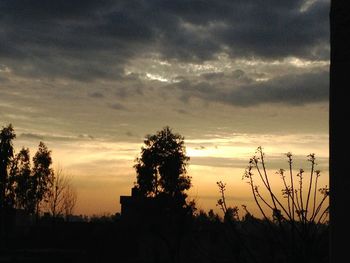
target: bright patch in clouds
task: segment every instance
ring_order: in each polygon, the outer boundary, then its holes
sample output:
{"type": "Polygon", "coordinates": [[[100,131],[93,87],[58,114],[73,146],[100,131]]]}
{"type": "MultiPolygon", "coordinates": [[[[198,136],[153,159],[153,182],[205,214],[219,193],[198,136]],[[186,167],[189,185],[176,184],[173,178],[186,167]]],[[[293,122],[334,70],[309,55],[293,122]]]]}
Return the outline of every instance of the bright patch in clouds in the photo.
{"type": "Polygon", "coordinates": [[[169,82],[169,80],[160,76],[161,75],[156,75],[148,73],[146,73],[146,78],[152,80],[157,80],[163,82],[169,82]]]}

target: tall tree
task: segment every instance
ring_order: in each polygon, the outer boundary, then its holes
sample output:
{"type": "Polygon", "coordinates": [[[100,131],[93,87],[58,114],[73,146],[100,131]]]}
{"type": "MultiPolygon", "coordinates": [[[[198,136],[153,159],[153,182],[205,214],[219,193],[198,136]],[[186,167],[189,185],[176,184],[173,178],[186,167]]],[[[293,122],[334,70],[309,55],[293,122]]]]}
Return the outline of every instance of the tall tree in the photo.
{"type": "Polygon", "coordinates": [[[33,158],[33,165],[32,174],[34,181],[33,188],[35,192],[35,196],[36,208],[35,208],[37,219],[40,211],[40,203],[47,198],[53,181],[53,170],[51,167],[52,162],[51,153],[43,142],[40,142],[39,145],[38,150],[33,158]]]}
{"type": "Polygon", "coordinates": [[[14,152],[12,141],[16,136],[13,128],[11,124],[10,123],[7,127],[3,127],[3,128],[0,133],[0,209],[5,207],[6,205],[6,191],[8,180],[8,175],[11,163],[13,158],[14,152]]]}
{"type": "Polygon", "coordinates": [[[27,213],[33,213],[35,209],[35,195],[33,187],[34,183],[33,178],[31,175],[31,171],[30,156],[29,149],[23,147],[17,155],[15,156],[11,171],[11,182],[14,182],[12,187],[15,197],[15,207],[20,209],[24,209],[27,213]]]}
{"type": "Polygon", "coordinates": [[[182,199],[186,197],[184,191],[189,189],[191,186],[191,177],[187,175],[187,166],[190,158],[186,155],[186,149],[184,143],[184,137],[179,134],[173,133],[171,129],[167,126],[153,135],[147,135],[144,141],[145,146],[141,147],[141,157],[136,159],[136,163],[134,167],[137,173],[137,182],[136,186],[141,194],[145,196],[151,196],[155,197],[161,193],[175,198],[178,197],[182,197],[182,199]]]}

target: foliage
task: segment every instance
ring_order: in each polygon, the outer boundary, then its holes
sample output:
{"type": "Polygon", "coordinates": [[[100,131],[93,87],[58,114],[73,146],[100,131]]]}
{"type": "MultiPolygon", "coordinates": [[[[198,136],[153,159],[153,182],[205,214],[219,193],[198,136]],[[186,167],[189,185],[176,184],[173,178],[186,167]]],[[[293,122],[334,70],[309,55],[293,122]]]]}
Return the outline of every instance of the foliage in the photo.
{"type": "Polygon", "coordinates": [[[38,217],[40,210],[40,204],[43,200],[47,201],[48,195],[53,182],[53,170],[51,167],[52,162],[51,153],[43,142],[40,142],[38,150],[33,158],[33,163],[32,174],[34,181],[35,200],[36,204],[36,213],[38,217]]]}
{"type": "Polygon", "coordinates": [[[0,209],[5,207],[7,206],[6,201],[6,191],[8,183],[8,178],[9,170],[11,163],[13,159],[14,152],[12,140],[16,137],[13,127],[10,123],[7,127],[3,127],[3,128],[0,133],[0,209]]]}
{"type": "Polygon", "coordinates": [[[21,209],[31,214],[35,213],[39,216],[40,208],[40,203],[47,200],[53,180],[53,174],[51,152],[43,142],[40,142],[36,153],[32,160],[33,162],[33,167],[31,167],[29,148],[23,148],[15,155],[12,141],[16,136],[13,128],[10,123],[7,127],[3,127],[0,133],[0,187],[1,193],[0,204],[0,208],[21,209]]]}
{"type": "Polygon", "coordinates": [[[29,213],[33,213],[35,209],[35,199],[34,178],[31,173],[30,153],[28,148],[22,148],[15,158],[11,169],[12,187],[13,195],[12,195],[14,206],[19,209],[23,209],[29,213]]]}
{"type": "Polygon", "coordinates": [[[186,198],[184,191],[189,189],[191,185],[191,177],[187,175],[186,167],[190,158],[186,154],[186,150],[184,144],[184,137],[178,134],[173,133],[169,127],[165,127],[160,131],[153,135],[147,135],[144,141],[145,146],[141,147],[141,157],[136,159],[136,163],[134,167],[137,173],[137,182],[136,186],[141,195],[149,197],[166,196],[176,199],[180,202],[186,198]]]}

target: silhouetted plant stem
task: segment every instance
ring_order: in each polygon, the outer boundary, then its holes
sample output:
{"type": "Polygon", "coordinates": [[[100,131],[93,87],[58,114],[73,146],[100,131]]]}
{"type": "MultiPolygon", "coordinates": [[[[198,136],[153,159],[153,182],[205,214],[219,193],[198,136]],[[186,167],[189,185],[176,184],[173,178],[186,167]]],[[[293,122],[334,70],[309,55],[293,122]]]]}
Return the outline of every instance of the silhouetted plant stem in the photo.
{"type": "MultiPolygon", "coordinates": [[[[291,219],[290,215],[283,205],[282,204],[274,194],[270,186],[266,170],[265,163],[263,155],[262,148],[260,147],[258,147],[258,152],[259,150],[261,158],[261,162],[263,169],[264,174],[266,181],[266,183],[264,183],[269,193],[270,194],[274,209],[273,211],[279,211],[279,209],[277,208],[276,201],[278,204],[282,209],[285,213],[289,219],[291,219]]],[[[255,167],[257,170],[260,176],[260,178],[264,178],[263,177],[258,165],[257,159],[255,157],[255,167]]],[[[281,221],[281,217],[277,216],[277,220],[278,220],[280,226],[283,228],[282,222],[281,221]]]]}
{"type": "MultiPolygon", "coordinates": [[[[292,167],[292,155],[290,152],[286,154],[288,158],[289,168],[290,177],[291,187],[291,198],[294,205],[294,183],[292,167]]],[[[293,204],[292,209],[292,219],[294,222],[295,216],[295,208],[293,204]]]]}
{"type": "Polygon", "coordinates": [[[291,185],[289,188],[287,185],[284,174],[284,170],[280,168],[280,173],[282,177],[286,191],[288,199],[288,210],[291,216],[291,229],[292,239],[291,243],[292,251],[292,255],[293,263],[295,260],[295,249],[296,251],[295,244],[295,228],[296,230],[295,223],[295,212],[294,188],[293,179],[292,166],[292,162],[291,153],[287,153],[288,161],[289,165],[289,169],[290,181],[291,185]]]}
{"type": "MultiPolygon", "coordinates": [[[[265,163],[263,155],[262,148],[260,147],[258,147],[258,151],[260,152],[261,161],[261,165],[262,165],[265,178],[266,182],[264,184],[268,191],[271,197],[272,202],[275,210],[276,212],[278,209],[276,203],[277,202],[282,209],[286,214],[289,218],[290,217],[289,214],[284,207],[277,198],[274,194],[270,186],[266,170],[265,163]]],[[[257,159],[255,157],[255,167],[257,170],[259,174],[263,181],[263,177],[261,172],[259,168],[257,159]]],[[[281,218],[278,218],[279,223],[281,224],[281,218]]]]}
{"type": "Polygon", "coordinates": [[[299,177],[299,187],[295,187],[294,182],[294,178],[292,166],[292,153],[286,153],[288,160],[290,185],[288,185],[285,175],[285,170],[281,169],[276,173],[281,175],[283,185],[282,194],[287,200],[282,204],[273,191],[270,184],[265,163],[265,157],[261,147],[258,147],[257,152],[260,154],[259,157],[254,156],[250,160],[248,168],[244,176],[249,179],[249,181],[255,202],[258,206],[266,221],[267,218],[265,212],[261,204],[267,208],[272,210],[274,218],[278,223],[278,227],[280,228],[280,232],[273,232],[280,235],[276,236],[280,242],[281,247],[288,257],[288,261],[295,262],[299,261],[308,262],[313,251],[313,247],[316,241],[316,235],[315,230],[319,224],[324,224],[327,218],[328,208],[322,210],[324,204],[329,194],[329,189],[326,187],[319,190],[324,196],[318,205],[317,202],[317,194],[318,178],[320,175],[320,171],[315,171],[315,158],[314,154],[308,155],[311,166],[311,171],[310,180],[305,190],[303,188],[304,174],[304,170],[300,169],[296,176],[299,177]],[[256,169],[258,174],[271,199],[263,197],[252,178],[252,169],[256,169]],[[286,230],[290,231],[287,235],[286,230]],[[319,221],[316,223],[316,218],[319,221]],[[299,253],[300,257],[297,256],[299,253]]]}
{"type": "Polygon", "coordinates": [[[261,196],[259,192],[257,187],[255,187],[256,196],[260,198],[262,202],[266,204],[265,205],[269,207],[269,208],[273,210],[274,208],[261,196]]]}
{"type": "Polygon", "coordinates": [[[324,216],[328,213],[329,209],[329,205],[323,212],[320,216],[319,220],[318,220],[317,224],[323,223],[325,223],[320,221],[323,219],[323,215],[324,216]]]}
{"type": "MultiPolygon", "coordinates": [[[[258,158],[254,157],[253,159],[254,161],[255,167],[257,170],[259,175],[267,190],[269,190],[269,186],[268,184],[263,177],[263,176],[260,170],[258,163],[259,163],[258,158]]],[[[271,195],[272,200],[273,202],[273,199],[271,195]]],[[[270,190],[269,193],[271,194],[270,190]]]]}
{"type": "Polygon", "coordinates": [[[252,168],[251,166],[247,168],[249,169],[247,175],[250,181],[249,181],[254,199],[257,205],[265,220],[269,220],[268,219],[261,206],[257,199],[256,194],[254,188],[254,186],[252,176],[251,169],[252,168]]]}
{"type": "Polygon", "coordinates": [[[299,180],[299,190],[300,206],[300,211],[299,211],[301,215],[303,223],[305,224],[306,220],[305,219],[305,212],[303,202],[303,197],[302,193],[303,187],[303,174],[304,170],[302,169],[300,169],[298,175],[300,179],[299,180]]]}
{"type": "MultiPolygon", "coordinates": [[[[317,215],[321,209],[323,204],[326,199],[327,199],[328,195],[325,195],[319,204],[317,208],[313,218],[312,219],[313,222],[315,220],[317,215]]],[[[326,210],[324,210],[322,214],[323,215],[326,210]]]]}
{"type": "MultiPolygon", "coordinates": [[[[273,203],[273,207],[269,205],[268,204],[269,208],[271,208],[274,212],[274,210],[276,211],[278,210],[276,205],[274,196],[269,186],[268,182],[265,182],[264,180],[261,172],[258,165],[257,159],[255,159],[255,167],[257,170],[260,177],[264,183],[264,184],[268,191],[271,197],[271,199],[273,203]]],[[[280,219],[278,219],[280,226],[281,224],[280,219]]],[[[263,164],[263,159],[262,162],[263,164]]],[[[255,189],[257,189],[256,187],[255,189]]]]}
{"type": "Polygon", "coordinates": [[[311,167],[310,178],[308,191],[306,204],[305,213],[305,217],[307,221],[307,219],[308,209],[310,196],[312,185],[313,177],[315,162],[315,157],[313,153],[307,156],[310,158],[307,160],[311,162],[311,167]]]}
{"type": "Polygon", "coordinates": [[[267,174],[265,164],[264,158],[264,154],[261,147],[259,145],[258,150],[260,154],[261,159],[261,163],[263,168],[264,175],[266,180],[267,188],[269,192],[275,209],[277,209],[276,202],[275,204],[275,199],[272,191],[270,185],[267,174]]]}
{"type": "MultiPolygon", "coordinates": [[[[250,165],[248,167],[248,172],[247,170],[244,176],[249,178],[249,184],[251,185],[251,189],[253,194],[254,199],[265,220],[271,231],[271,233],[274,233],[275,231],[272,224],[268,218],[267,217],[259,202],[257,198],[257,196],[266,204],[267,204],[270,209],[273,209],[273,207],[266,202],[258,192],[257,190],[257,186],[254,186],[253,180],[252,177],[253,174],[251,173],[252,165],[253,161],[256,164],[256,160],[251,159],[250,161],[250,165]]],[[[279,222],[279,226],[284,236],[286,237],[286,234],[283,226],[280,220],[279,222]]],[[[285,252],[287,253],[287,248],[284,244],[283,242],[278,242],[278,243],[285,252]]],[[[255,165],[255,167],[256,169],[257,165],[255,165]]],[[[279,238],[277,235],[276,238],[279,238]]]]}
{"type": "Polygon", "coordinates": [[[312,218],[314,217],[316,205],[316,195],[317,191],[318,179],[320,175],[320,171],[318,170],[315,171],[316,173],[315,185],[314,192],[313,205],[313,209],[311,217],[312,218]]]}
{"type": "Polygon", "coordinates": [[[285,188],[285,192],[287,196],[287,197],[288,213],[292,215],[291,210],[290,199],[291,199],[289,191],[290,191],[289,187],[287,185],[284,174],[284,171],[281,169],[279,173],[281,175],[283,183],[285,188]]]}
{"type": "Polygon", "coordinates": [[[226,202],[225,195],[224,193],[226,184],[222,183],[224,182],[219,181],[218,183],[217,181],[218,188],[219,186],[219,191],[221,195],[221,199],[218,200],[218,203],[220,207],[224,214],[224,216],[227,212],[227,207],[226,202]]]}
{"type": "Polygon", "coordinates": [[[294,198],[295,196],[295,202],[293,202],[295,206],[295,208],[297,212],[297,216],[298,216],[300,222],[302,222],[303,218],[302,219],[301,213],[298,212],[299,211],[301,211],[301,208],[299,202],[298,194],[298,190],[296,189],[295,188],[295,193],[294,198]]]}

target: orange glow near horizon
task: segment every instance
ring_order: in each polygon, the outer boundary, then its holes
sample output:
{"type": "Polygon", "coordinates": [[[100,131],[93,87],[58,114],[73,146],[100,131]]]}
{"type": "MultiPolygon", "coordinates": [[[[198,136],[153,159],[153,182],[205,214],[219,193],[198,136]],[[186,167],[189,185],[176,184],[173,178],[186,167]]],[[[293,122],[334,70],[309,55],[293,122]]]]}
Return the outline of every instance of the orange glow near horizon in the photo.
{"type": "MultiPolygon", "coordinates": [[[[322,175],[319,182],[319,186],[329,185],[328,180],[328,136],[297,135],[283,136],[262,136],[242,134],[236,134],[232,137],[228,136],[224,137],[214,136],[208,139],[185,140],[186,152],[190,158],[188,173],[192,178],[192,188],[188,191],[189,199],[195,199],[198,208],[207,211],[212,208],[215,212],[221,213],[216,204],[220,196],[216,182],[221,181],[227,184],[226,197],[230,206],[238,206],[241,210],[241,205],[247,205],[249,211],[256,215],[261,215],[254,202],[249,185],[241,179],[250,157],[254,155],[256,150],[255,144],[259,141],[265,144],[264,151],[266,155],[266,161],[271,182],[278,194],[281,190],[281,179],[274,173],[280,168],[288,169],[285,152],[291,151],[297,159],[294,163],[295,170],[302,168],[308,173],[309,167],[306,156],[311,152],[315,152],[317,161],[322,171],[322,175]]],[[[73,178],[72,183],[77,188],[78,198],[74,213],[86,215],[113,214],[120,211],[119,196],[124,195],[129,195],[136,179],[136,174],[133,167],[135,159],[139,156],[142,143],[120,142],[88,141],[86,142],[74,142],[66,144],[47,143],[48,148],[52,150],[53,162],[53,168],[61,167],[65,173],[69,174],[73,178]]],[[[30,147],[31,155],[36,151],[35,147],[30,147]]]]}

